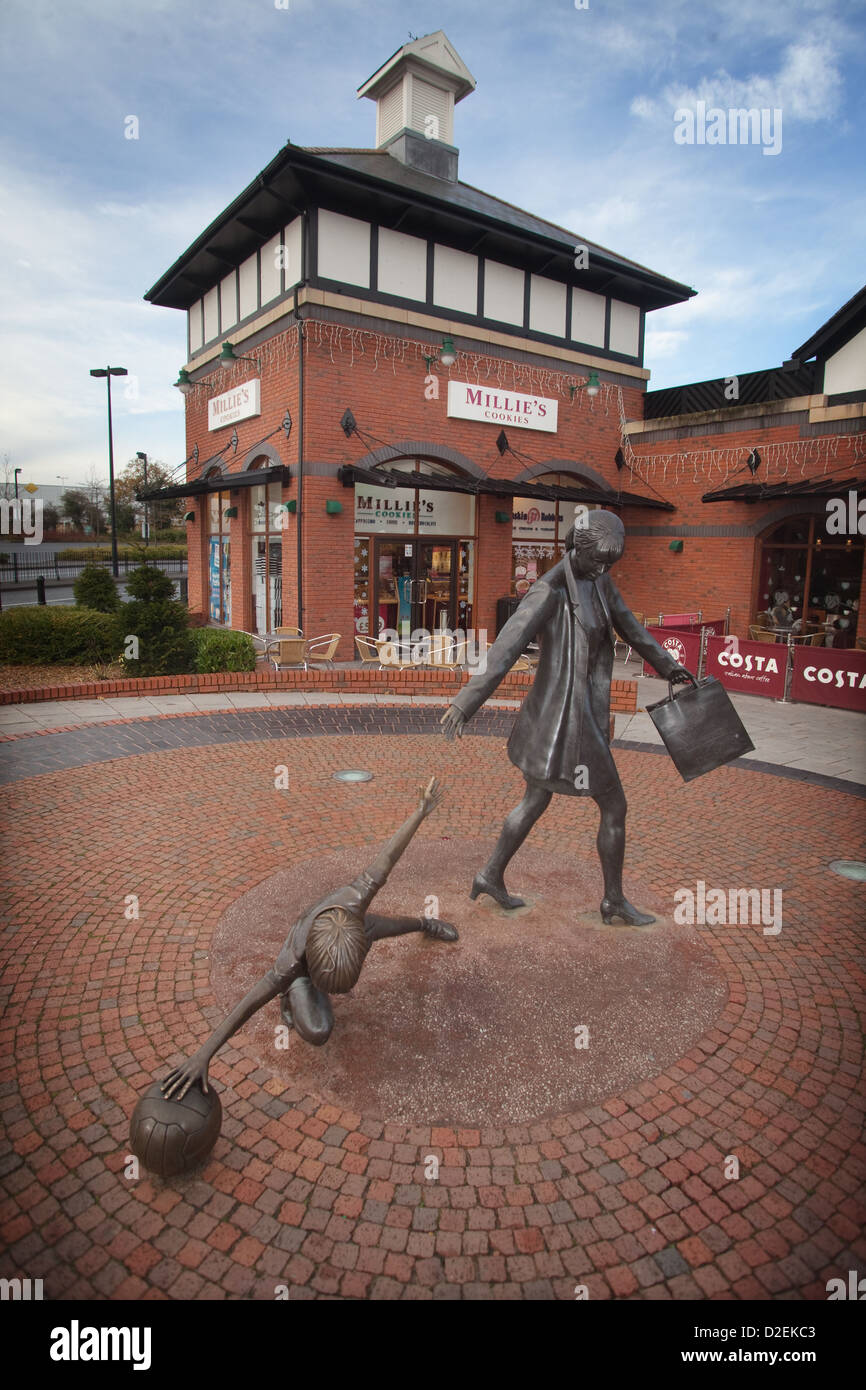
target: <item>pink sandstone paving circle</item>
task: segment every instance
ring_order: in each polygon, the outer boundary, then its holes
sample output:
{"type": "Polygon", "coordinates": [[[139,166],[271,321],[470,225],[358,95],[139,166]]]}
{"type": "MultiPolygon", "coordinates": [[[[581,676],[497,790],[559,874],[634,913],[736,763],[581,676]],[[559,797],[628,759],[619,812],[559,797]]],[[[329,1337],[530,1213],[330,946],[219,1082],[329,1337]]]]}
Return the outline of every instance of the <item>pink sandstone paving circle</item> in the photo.
{"type": "MultiPolygon", "coordinates": [[[[713,1023],[728,999],[725,979],[700,931],[660,917],[651,928],[603,926],[597,907],[601,894],[598,866],[526,846],[511,865],[510,884],[529,900],[526,909],[507,914],[487,897],[471,903],[466,890],[490,851],[490,840],[429,839],[411,844],[372,907],[385,915],[421,915],[429,893],[438,899],[438,915],[458,927],[461,941],[450,945],[413,935],[375,944],[352,993],[334,997],[335,1028],[327,1044],[319,1049],[283,1032],[276,1000],[244,1029],[266,1068],[335,1105],[410,1124],[459,1125],[526,1123],[590,1105],[650,1077],[685,1053],[713,1023]]],[[[221,1006],[227,1013],[273,963],[294,920],[313,903],[357,875],[367,861],[355,851],[315,858],[267,879],[234,902],[218,924],[212,949],[212,985],[221,1006]]],[[[630,891],[644,907],[656,895],[636,879],[630,891]]]]}
{"type": "MultiPolygon", "coordinates": [[[[575,1282],[587,1284],[591,1299],[826,1299],[826,1280],[866,1266],[864,1227],[862,887],[825,872],[830,859],[865,857],[862,802],[833,789],[730,768],[685,787],[665,758],[624,749],[615,752],[630,804],[626,889],[642,907],[665,907],[678,884],[779,885],[784,892],[784,927],[775,938],[738,927],[708,927],[703,938],[727,984],[727,1000],[709,1028],[671,1063],[593,1104],[522,1124],[414,1125],[336,1103],[286,1076],[289,1054],[269,1066],[246,1028],[219,1053],[211,1072],[224,1106],[223,1133],[204,1169],[169,1183],[125,1176],[130,1114],[151,1080],[197,1047],[225,1012],[212,980],[211,948],[228,906],[281,873],[343,853],[367,863],[413,804],[419,769],[437,770],[447,789],[447,821],[423,826],[417,840],[438,865],[442,838],[491,843],[522,787],[498,737],[464,739],[457,749],[421,733],[306,735],[282,712],[279,735],[125,756],[58,771],[46,759],[47,738],[17,740],[33,771],[4,788],[3,1016],[0,1022],[0,1103],[6,1143],[0,1158],[0,1275],[45,1278],[45,1299],[273,1299],[275,1283],[288,1284],[292,1299],[573,1298],[575,1282]],[[375,769],[367,787],[339,787],[331,773],[351,765],[375,769]],[[289,764],[291,791],[274,790],[275,766],[289,764]],[[425,1154],[441,1160],[438,1182],[426,1178],[425,1154]],[[725,1159],[739,1158],[739,1180],[726,1180],[725,1159]],[[140,898],[136,918],[123,911],[130,893],[140,898]]],[[[593,873],[594,806],[556,797],[526,848],[593,873]]],[[[390,945],[411,952],[450,949],[412,939],[390,945]]]]}

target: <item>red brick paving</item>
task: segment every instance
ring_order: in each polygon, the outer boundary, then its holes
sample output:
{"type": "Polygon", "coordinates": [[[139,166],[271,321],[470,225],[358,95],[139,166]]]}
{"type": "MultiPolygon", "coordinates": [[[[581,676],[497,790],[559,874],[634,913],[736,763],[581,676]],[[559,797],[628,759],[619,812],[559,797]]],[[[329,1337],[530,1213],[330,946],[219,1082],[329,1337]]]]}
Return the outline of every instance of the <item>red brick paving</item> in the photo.
{"type": "MultiPolygon", "coordinates": [[[[704,929],[729,986],[729,1002],[713,1027],[668,1070],[591,1109],[529,1124],[434,1130],[339,1109],[276,1079],[239,1034],[212,1065],[224,1107],[223,1135],[204,1169],[171,1182],[123,1177],[129,1115],[140,1093],[179,1051],[192,1050],[216,1020],[206,952],[225,905],[296,858],[379,844],[406,812],[423,769],[435,767],[447,785],[450,834],[493,837],[521,786],[499,739],[466,739],[454,750],[431,737],[358,735],[173,749],[32,778],[6,789],[2,1108],[9,1150],[1,1161],[0,1274],[44,1278],[47,1298],[273,1299],[277,1285],[288,1284],[291,1298],[572,1298],[579,1283],[595,1298],[826,1298],[826,1279],[864,1268],[862,1095],[862,889],[825,871],[830,858],[865,858],[861,806],[852,796],[728,768],[685,788],[665,759],[623,750],[617,755],[630,803],[629,861],[635,874],[668,900],[679,884],[782,886],[785,924],[775,939],[746,927],[704,929]],[[373,765],[377,780],[367,788],[340,788],[329,776],[340,765],[373,765]],[[273,768],[284,761],[291,766],[294,797],[273,791],[273,768]],[[440,1182],[426,1181],[423,1158],[430,1151],[441,1158],[440,1182]],[[124,897],[140,895],[140,920],[124,919],[124,897]],[[722,1166],[730,1153],[740,1159],[740,1179],[726,1180],[722,1166]]],[[[538,845],[588,859],[596,825],[592,806],[557,797],[535,834],[538,845]]]]}

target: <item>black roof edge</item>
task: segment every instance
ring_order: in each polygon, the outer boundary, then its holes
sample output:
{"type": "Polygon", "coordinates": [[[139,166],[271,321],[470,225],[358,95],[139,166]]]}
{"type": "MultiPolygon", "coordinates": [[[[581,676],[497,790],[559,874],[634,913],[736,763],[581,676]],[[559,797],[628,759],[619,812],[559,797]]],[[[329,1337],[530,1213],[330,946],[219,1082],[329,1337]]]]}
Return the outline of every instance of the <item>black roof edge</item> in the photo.
{"type": "MultiPolygon", "coordinates": [[[[834,340],[839,339],[860,317],[866,324],[866,285],[859,290],[808,339],[792,355],[795,359],[805,360],[822,354],[827,347],[836,345],[834,340]]],[[[863,324],[857,323],[856,332],[863,324]]]]}
{"type": "MultiPolygon", "coordinates": [[[[292,160],[310,170],[342,177],[347,181],[367,186],[372,190],[384,188],[394,196],[410,196],[434,206],[447,209],[457,218],[507,228],[507,221],[480,212],[465,209],[426,193],[406,190],[388,181],[307,152],[304,148],[287,142],[267,165],[225,209],[221,212],[142,297],[148,302],[154,302],[195,255],[207,250],[208,242],[238,214],[255,192],[266,189],[271,179],[292,160]]],[[[695,296],[697,291],[688,286],[626,260],[592,243],[588,244],[595,259],[606,269],[674,294],[680,302],[695,296]]],[[[524,229],[510,227],[511,234],[518,240],[531,241],[563,251],[571,247],[571,233],[561,228],[562,240],[556,237],[551,223],[551,236],[524,229]]]]}

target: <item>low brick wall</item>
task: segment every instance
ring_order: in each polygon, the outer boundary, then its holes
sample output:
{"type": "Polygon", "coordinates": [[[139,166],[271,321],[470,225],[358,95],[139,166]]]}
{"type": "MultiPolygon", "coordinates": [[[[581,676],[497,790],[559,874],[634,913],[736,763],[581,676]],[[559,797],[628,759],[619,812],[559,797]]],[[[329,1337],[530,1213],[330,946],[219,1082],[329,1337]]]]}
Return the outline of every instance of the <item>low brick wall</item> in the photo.
{"type": "MultiPolygon", "coordinates": [[[[394,671],[337,668],[333,670],[285,671],[264,670],[251,672],[179,675],[123,680],[113,680],[29,689],[0,691],[0,705],[45,701],[170,694],[215,694],[248,691],[274,693],[316,692],[339,695],[347,693],[444,697],[453,696],[470,678],[469,673],[429,669],[394,671]]],[[[633,713],[636,709],[636,683],[630,680],[613,680],[611,684],[611,713],[633,713]]],[[[497,689],[495,698],[522,700],[532,679],[525,673],[509,673],[497,689]]]]}

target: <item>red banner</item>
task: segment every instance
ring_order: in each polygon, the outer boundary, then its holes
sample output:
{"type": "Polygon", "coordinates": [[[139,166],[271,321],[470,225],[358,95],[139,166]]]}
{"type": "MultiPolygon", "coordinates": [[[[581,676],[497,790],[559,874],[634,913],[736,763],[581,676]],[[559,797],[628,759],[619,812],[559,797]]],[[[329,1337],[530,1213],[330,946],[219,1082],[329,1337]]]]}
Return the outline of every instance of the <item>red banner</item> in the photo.
{"type": "MultiPolygon", "coordinates": [[[[647,630],[678,663],[697,676],[700,651],[700,633],[656,627],[647,627],[647,630]]],[[[645,662],[643,669],[645,675],[654,675],[658,674],[652,666],[645,662]]]]}
{"type": "Polygon", "coordinates": [[[710,636],[707,640],[704,675],[714,676],[727,690],[781,700],[784,696],[788,658],[787,645],[765,643],[731,637],[710,636]]]}
{"type": "Polygon", "coordinates": [[[727,631],[727,618],[723,617],[716,620],[704,620],[696,627],[707,630],[709,636],[723,636],[727,631]]]}
{"type": "Polygon", "coordinates": [[[791,696],[794,700],[866,712],[866,652],[848,649],[841,650],[798,646],[794,650],[793,678],[791,696]]]}
{"type": "Polygon", "coordinates": [[[698,631],[700,627],[697,613],[665,614],[660,615],[661,620],[658,626],[666,628],[689,631],[693,630],[698,631]]]}

